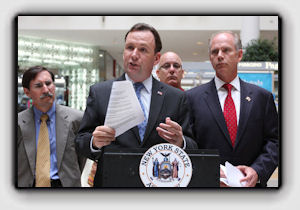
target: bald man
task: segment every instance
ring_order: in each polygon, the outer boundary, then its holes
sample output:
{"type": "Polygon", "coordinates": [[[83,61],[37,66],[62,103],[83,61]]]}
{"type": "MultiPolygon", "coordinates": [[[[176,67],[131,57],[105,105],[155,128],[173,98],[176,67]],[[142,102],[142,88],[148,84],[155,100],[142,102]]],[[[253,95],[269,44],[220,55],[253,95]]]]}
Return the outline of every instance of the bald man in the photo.
{"type": "Polygon", "coordinates": [[[165,83],[179,89],[184,90],[181,86],[181,81],[183,77],[184,71],[182,68],[182,63],[181,59],[176,53],[172,52],[167,52],[161,56],[159,64],[159,68],[156,71],[156,73],[161,82],[165,83]]]}

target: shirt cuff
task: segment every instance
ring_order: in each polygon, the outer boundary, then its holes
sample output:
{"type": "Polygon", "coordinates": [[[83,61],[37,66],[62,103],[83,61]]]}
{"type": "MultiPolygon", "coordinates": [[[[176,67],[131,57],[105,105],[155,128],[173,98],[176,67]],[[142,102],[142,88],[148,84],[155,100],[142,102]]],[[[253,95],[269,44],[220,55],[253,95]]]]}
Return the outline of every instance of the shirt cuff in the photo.
{"type": "Polygon", "coordinates": [[[93,144],[92,145],[93,139],[95,137],[92,136],[90,143],[90,148],[91,152],[95,153],[96,152],[100,152],[101,150],[101,148],[97,149],[94,149],[93,144]]]}
{"type": "Polygon", "coordinates": [[[186,149],[186,141],[184,137],[185,136],[181,136],[183,137],[183,148],[181,149],[186,149]]]}

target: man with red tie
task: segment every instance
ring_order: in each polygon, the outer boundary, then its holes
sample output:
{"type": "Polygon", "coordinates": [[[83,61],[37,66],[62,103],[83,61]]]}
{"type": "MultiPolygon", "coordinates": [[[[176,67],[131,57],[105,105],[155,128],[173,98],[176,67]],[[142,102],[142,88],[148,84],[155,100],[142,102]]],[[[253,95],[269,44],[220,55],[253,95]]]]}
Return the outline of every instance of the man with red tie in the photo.
{"type": "MultiPolygon", "coordinates": [[[[272,94],[264,89],[254,85],[245,82],[238,77],[237,72],[237,67],[242,58],[243,54],[241,42],[237,34],[228,31],[213,34],[209,43],[209,55],[211,63],[216,73],[215,77],[208,83],[187,91],[188,98],[191,106],[191,117],[193,132],[199,148],[214,149],[218,149],[220,154],[221,164],[223,164],[227,161],[236,166],[245,176],[240,182],[246,181],[246,187],[260,186],[265,187],[268,180],[278,165],[278,157],[279,153],[278,144],[278,116],[272,94]]],[[[225,176],[221,169],[220,174],[221,178],[225,176]]]]}

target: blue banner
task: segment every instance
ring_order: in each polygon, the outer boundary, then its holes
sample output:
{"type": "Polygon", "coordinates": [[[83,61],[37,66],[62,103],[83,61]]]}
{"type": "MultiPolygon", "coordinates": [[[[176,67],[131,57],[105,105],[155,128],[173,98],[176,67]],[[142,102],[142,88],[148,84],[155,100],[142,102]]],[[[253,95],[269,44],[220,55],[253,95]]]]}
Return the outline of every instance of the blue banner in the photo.
{"type": "Polygon", "coordinates": [[[243,80],[249,83],[254,84],[261,87],[266,89],[271,92],[273,91],[272,88],[272,73],[238,73],[238,76],[243,80]]]}

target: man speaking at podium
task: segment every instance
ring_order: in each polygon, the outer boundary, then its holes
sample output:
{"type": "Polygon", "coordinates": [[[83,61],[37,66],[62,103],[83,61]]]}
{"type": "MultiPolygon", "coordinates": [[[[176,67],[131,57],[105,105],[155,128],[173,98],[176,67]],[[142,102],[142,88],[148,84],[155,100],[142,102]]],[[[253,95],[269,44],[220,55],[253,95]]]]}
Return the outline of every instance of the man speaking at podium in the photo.
{"type": "Polygon", "coordinates": [[[77,147],[83,155],[93,160],[97,159],[102,147],[107,146],[118,146],[128,148],[148,148],[156,144],[163,143],[171,143],[183,148],[197,148],[197,145],[192,138],[192,132],[189,123],[189,117],[187,100],[184,92],[168,85],[162,83],[153,78],[151,73],[154,65],[158,64],[160,59],[160,51],[162,46],[159,34],[154,28],[146,24],[138,23],[131,28],[127,33],[125,37],[125,47],[123,53],[123,62],[125,73],[115,81],[127,80],[132,82],[144,114],[145,121],[115,138],[115,131],[112,127],[104,126],[104,123],[113,81],[106,81],[91,86],[87,101],[87,105],[76,140],[77,147]]]}

